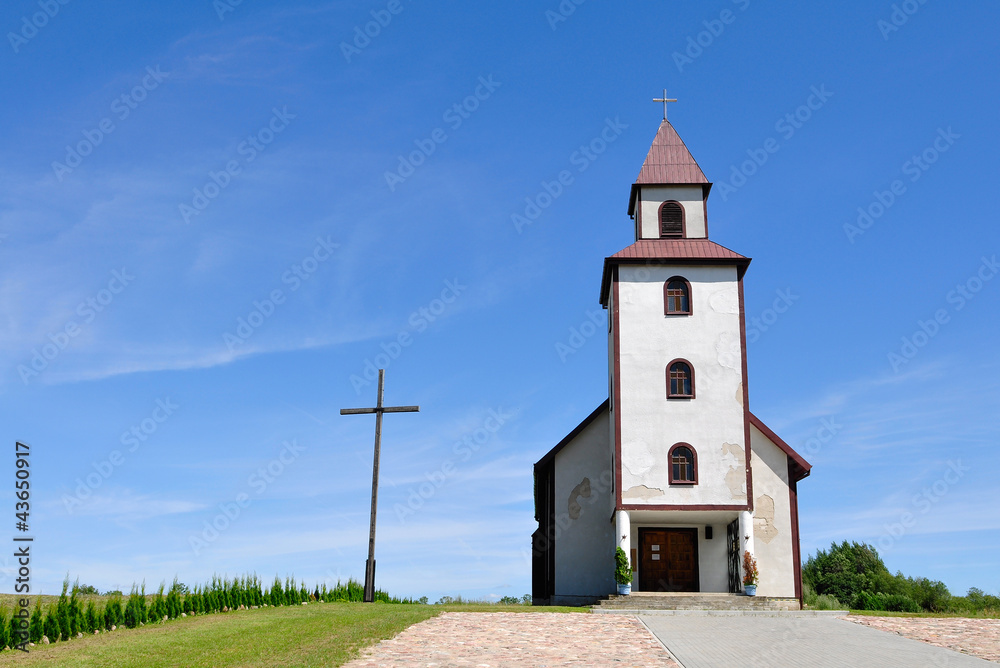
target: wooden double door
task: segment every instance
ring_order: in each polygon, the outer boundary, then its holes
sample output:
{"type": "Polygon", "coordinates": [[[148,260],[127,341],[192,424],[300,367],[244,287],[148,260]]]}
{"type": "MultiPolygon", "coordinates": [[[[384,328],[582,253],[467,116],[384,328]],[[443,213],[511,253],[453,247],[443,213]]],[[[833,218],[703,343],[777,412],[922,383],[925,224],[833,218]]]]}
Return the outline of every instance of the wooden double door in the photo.
{"type": "Polygon", "coordinates": [[[658,592],[699,592],[698,550],[698,529],[639,529],[639,590],[658,592]]]}

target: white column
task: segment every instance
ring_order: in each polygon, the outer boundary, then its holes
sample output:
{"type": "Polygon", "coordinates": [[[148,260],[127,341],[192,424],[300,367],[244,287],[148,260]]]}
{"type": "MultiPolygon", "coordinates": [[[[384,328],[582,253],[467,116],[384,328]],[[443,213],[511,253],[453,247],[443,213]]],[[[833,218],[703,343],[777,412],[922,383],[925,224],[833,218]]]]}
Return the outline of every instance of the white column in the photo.
{"type": "Polygon", "coordinates": [[[741,550],[740,553],[740,567],[741,581],[744,574],[742,566],[744,553],[748,552],[755,557],[753,526],[753,516],[751,512],[747,511],[742,511],[739,517],[740,539],[741,550]]]}
{"type": "Polygon", "coordinates": [[[620,510],[616,512],[616,544],[624,550],[626,555],[630,555],[631,540],[630,529],[630,519],[627,511],[620,510]]]}

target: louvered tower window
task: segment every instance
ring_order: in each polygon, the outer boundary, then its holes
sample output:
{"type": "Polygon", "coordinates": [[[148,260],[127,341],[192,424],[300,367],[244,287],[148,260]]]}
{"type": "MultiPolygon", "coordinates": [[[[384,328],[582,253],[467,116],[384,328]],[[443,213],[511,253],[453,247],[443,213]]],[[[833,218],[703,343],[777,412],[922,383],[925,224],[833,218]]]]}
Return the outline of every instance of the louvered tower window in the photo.
{"type": "Polygon", "coordinates": [[[683,209],[678,202],[666,202],[661,206],[660,213],[660,238],[683,238],[684,234],[684,214],[683,209]]]}

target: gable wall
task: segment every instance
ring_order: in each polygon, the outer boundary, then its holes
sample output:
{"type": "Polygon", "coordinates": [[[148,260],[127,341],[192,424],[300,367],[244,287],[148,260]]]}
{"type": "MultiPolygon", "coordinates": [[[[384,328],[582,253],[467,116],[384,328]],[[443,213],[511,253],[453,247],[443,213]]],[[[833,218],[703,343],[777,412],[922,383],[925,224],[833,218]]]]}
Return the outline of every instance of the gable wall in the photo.
{"type": "Polygon", "coordinates": [[[794,565],[792,554],[792,542],[793,538],[788,480],[788,456],[755,427],[751,426],[751,442],[755,500],[754,517],[754,551],[760,573],[759,596],[795,597],[794,565]]]}
{"type": "Polygon", "coordinates": [[[557,529],[555,543],[555,600],[572,603],[572,596],[587,598],[603,596],[616,591],[613,578],[614,560],[614,525],[610,520],[612,477],[609,436],[609,415],[606,411],[595,419],[555,456],[555,512],[557,529]]]}

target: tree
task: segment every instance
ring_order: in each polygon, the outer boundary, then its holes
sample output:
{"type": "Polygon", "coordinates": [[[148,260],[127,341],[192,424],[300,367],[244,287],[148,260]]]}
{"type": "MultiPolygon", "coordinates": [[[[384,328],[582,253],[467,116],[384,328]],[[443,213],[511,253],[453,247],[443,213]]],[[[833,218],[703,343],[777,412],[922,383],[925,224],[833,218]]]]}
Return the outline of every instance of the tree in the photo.
{"type": "Polygon", "coordinates": [[[843,604],[851,605],[861,592],[893,594],[899,593],[897,583],[882,561],[875,548],[865,543],[843,541],[840,545],[833,543],[828,551],[818,550],[816,554],[808,559],[803,568],[803,578],[817,594],[833,596],[843,604]]]}

